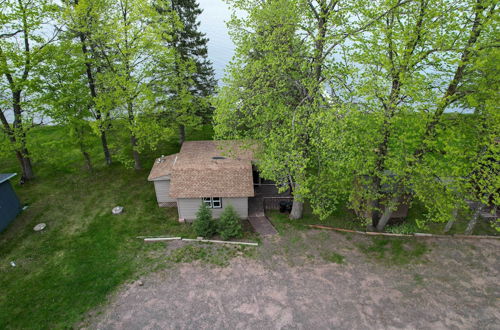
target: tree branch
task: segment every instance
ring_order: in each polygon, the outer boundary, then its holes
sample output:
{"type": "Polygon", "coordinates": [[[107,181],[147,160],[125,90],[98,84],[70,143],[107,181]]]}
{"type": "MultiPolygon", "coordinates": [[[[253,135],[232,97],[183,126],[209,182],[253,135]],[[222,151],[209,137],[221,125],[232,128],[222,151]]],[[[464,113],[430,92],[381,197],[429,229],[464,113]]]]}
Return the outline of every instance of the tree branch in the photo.
{"type": "Polygon", "coordinates": [[[5,38],[13,37],[14,36],[24,31],[22,30],[17,30],[17,31],[10,33],[8,33],[0,34],[0,39],[5,38]]]}

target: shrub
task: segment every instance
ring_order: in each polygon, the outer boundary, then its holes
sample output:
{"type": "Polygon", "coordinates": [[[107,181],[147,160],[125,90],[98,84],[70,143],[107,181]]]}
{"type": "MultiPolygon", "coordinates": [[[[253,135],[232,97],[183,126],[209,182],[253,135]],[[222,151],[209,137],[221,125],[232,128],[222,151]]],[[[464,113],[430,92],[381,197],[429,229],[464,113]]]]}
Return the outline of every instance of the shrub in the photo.
{"type": "Polygon", "coordinates": [[[206,204],[202,203],[197,211],[196,218],[193,224],[194,229],[197,235],[205,238],[209,238],[214,235],[216,229],[214,221],[210,210],[206,204]]]}
{"type": "Polygon", "coordinates": [[[221,214],[218,225],[219,234],[224,241],[230,238],[234,238],[241,237],[243,232],[241,222],[234,208],[230,205],[228,205],[221,214]]]}

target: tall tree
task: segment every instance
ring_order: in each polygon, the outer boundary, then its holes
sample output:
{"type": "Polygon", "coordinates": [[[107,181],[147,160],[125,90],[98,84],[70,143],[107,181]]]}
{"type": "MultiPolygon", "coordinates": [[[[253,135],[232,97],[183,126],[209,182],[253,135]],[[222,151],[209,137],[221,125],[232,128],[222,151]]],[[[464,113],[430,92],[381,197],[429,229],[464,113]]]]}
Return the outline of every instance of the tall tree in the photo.
{"type": "Polygon", "coordinates": [[[65,6],[63,13],[60,18],[68,36],[73,36],[74,40],[78,45],[81,51],[80,57],[82,57],[84,61],[78,61],[85,69],[88,91],[91,95],[90,112],[91,116],[96,124],[96,130],[100,138],[105,161],[108,166],[112,163],[112,158],[108,142],[107,131],[110,124],[110,113],[111,109],[104,108],[98,108],[96,104],[99,94],[105,91],[106,87],[99,83],[98,76],[104,72],[104,59],[100,57],[97,51],[97,45],[102,44],[102,35],[99,34],[105,23],[105,14],[111,4],[105,0],[73,0],[63,2],[65,6]]]}
{"type": "Polygon", "coordinates": [[[423,201],[429,212],[429,217],[441,221],[450,217],[464,195],[462,182],[470,171],[470,161],[476,154],[476,139],[469,139],[461,114],[446,114],[444,110],[451,109],[466,94],[480,92],[476,90],[461,93],[462,88],[472,72],[468,69],[479,54],[475,49],[486,42],[482,30],[491,28],[495,4],[490,1],[460,1],[446,2],[426,0],[409,2],[373,2],[361,10],[360,19],[369,20],[394,7],[384,18],[375,22],[363,33],[351,38],[352,43],[344,44],[346,62],[353,63],[347,80],[337,82],[339,86],[346,86],[341,93],[354,96],[353,101],[335,108],[332,112],[323,114],[320,118],[325,127],[315,143],[319,146],[325,146],[321,160],[323,172],[320,179],[310,180],[319,183],[313,198],[318,213],[329,209],[328,196],[335,192],[349,196],[351,205],[371,215],[371,224],[379,230],[383,229],[395,208],[403,202],[402,196],[409,195],[423,201]],[[356,179],[360,185],[351,185],[356,179]]]}
{"type": "Polygon", "coordinates": [[[156,10],[161,14],[166,16],[165,20],[170,21],[171,25],[171,37],[165,40],[166,44],[175,50],[175,60],[171,69],[174,76],[165,76],[164,80],[171,81],[165,95],[169,99],[162,102],[170,109],[170,116],[179,127],[179,142],[183,144],[185,137],[185,127],[197,125],[210,119],[212,112],[208,99],[214,92],[216,82],[211,62],[208,58],[208,52],[207,47],[208,39],[199,29],[199,16],[202,12],[196,0],[162,0],[155,3],[156,10]]]}
{"type": "Polygon", "coordinates": [[[290,181],[294,191],[294,203],[290,218],[301,218],[304,197],[310,194],[307,182],[310,170],[317,168],[317,158],[311,141],[319,129],[315,118],[329,107],[332,101],[342,102],[332,81],[335,76],[344,73],[343,64],[334,59],[338,48],[350,36],[364,30],[386,13],[365,21],[356,21],[357,2],[326,0],[299,0],[285,3],[280,1],[231,1],[235,8],[246,13],[247,17],[243,18],[234,17],[230,24],[233,31],[232,36],[237,47],[237,54],[224,87],[217,98],[216,131],[220,136],[230,136],[230,132],[248,131],[250,138],[259,140],[264,146],[265,154],[261,155],[260,168],[268,177],[281,183],[284,179],[290,181]],[[263,113],[255,104],[260,102],[265,102],[267,111],[274,115],[263,113]],[[278,112],[276,104],[285,104],[278,112]],[[246,107],[244,112],[237,110],[246,107]],[[242,124],[243,119],[249,121],[242,124]]]}
{"type": "Polygon", "coordinates": [[[259,170],[262,176],[275,181],[280,186],[292,185],[294,196],[294,209],[291,216],[298,219],[302,214],[302,200],[300,190],[309,158],[305,142],[312,128],[307,125],[308,102],[310,82],[308,75],[304,74],[309,65],[302,60],[306,57],[306,48],[298,35],[300,16],[296,2],[285,1],[253,2],[235,2],[239,9],[246,11],[248,15],[244,18],[233,17],[231,23],[233,39],[236,45],[236,55],[229,69],[229,74],[216,100],[215,127],[217,136],[224,138],[244,138],[258,141],[262,146],[259,156],[259,170]]]}
{"type": "Polygon", "coordinates": [[[98,75],[98,81],[106,87],[106,91],[98,95],[97,104],[98,109],[111,109],[114,118],[124,119],[129,135],[135,169],[141,170],[140,151],[147,144],[156,144],[158,140],[168,138],[171,130],[167,127],[160,127],[156,121],[157,112],[155,108],[156,96],[152,88],[156,81],[156,65],[159,58],[167,62],[172,61],[172,50],[161,42],[162,38],[168,31],[168,27],[160,18],[150,2],[135,0],[121,0],[109,6],[106,12],[106,22],[95,37],[98,42],[96,46],[96,52],[104,62],[104,71],[98,75]]]}
{"type": "Polygon", "coordinates": [[[52,20],[55,8],[51,1],[47,0],[28,1],[22,0],[15,1],[7,0],[2,2],[0,9],[0,94],[2,98],[0,102],[0,118],[3,133],[7,136],[10,143],[10,150],[15,153],[21,167],[23,180],[30,180],[34,178],[31,157],[27,145],[27,133],[31,127],[27,119],[37,117],[37,95],[31,92],[32,74],[35,68],[47,58],[45,47],[55,39],[58,30],[48,26],[48,22],[52,20]],[[7,115],[10,111],[14,120],[10,121],[7,115]]]}
{"type": "Polygon", "coordinates": [[[92,170],[92,163],[89,151],[93,140],[91,140],[92,131],[90,125],[90,119],[93,115],[93,100],[88,88],[88,83],[86,75],[85,59],[82,55],[80,45],[72,40],[72,33],[62,33],[62,37],[57,45],[52,46],[52,56],[39,68],[40,78],[36,83],[41,95],[41,100],[44,105],[43,112],[51,118],[52,123],[61,125],[68,129],[70,134],[66,139],[72,141],[79,149],[83,157],[85,166],[88,170],[92,170]]]}

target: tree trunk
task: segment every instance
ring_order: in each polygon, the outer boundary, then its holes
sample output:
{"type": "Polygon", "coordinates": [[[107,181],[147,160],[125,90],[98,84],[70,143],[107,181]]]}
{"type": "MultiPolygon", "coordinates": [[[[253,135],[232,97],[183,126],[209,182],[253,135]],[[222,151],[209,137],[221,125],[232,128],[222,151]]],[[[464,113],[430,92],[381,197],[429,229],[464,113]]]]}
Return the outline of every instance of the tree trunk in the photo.
{"type": "Polygon", "coordinates": [[[26,149],[24,149],[24,152],[18,151],[16,151],[16,155],[21,166],[22,170],[22,174],[21,179],[22,181],[26,181],[34,179],[34,174],[30,157],[29,156],[26,149]]]}
{"type": "Polygon", "coordinates": [[[480,213],[481,213],[484,207],[484,206],[481,202],[477,207],[475,212],[472,218],[469,222],[465,231],[466,236],[467,235],[471,235],[478,221],[480,213]]]}
{"type": "Polygon", "coordinates": [[[293,220],[301,219],[303,215],[303,202],[299,201],[300,199],[301,201],[301,196],[297,194],[296,193],[296,187],[298,187],[290,175],[289,177],[289,181],[291,193],[294,197],[292,205],[292,209],[289,218],[293,220]]]}
{"type": "MultiPolygon", "coordinates": [[[[86,37],[84,33],[79,33],[80,42],[82,51],[85,57],[85,64],[87,79],[88,84],[90,93],[93,100],[93,104],[95,107],[95,100],[97,97],[97,90],[95,81],[94,76],[92,70],[92,65],[88,56],[89,50],[88,52],[86,41],[86,37]]],[[[105,128],[101,127],[100,129],[101,133],[101,141],[106,164],[111,165],[112,161],[107,141],[106,132],[105,128]]],[[[94,116],[99,122],[103,116],[99,110],[95,110],[94,116]]],[[[74,4],[78,4],[77,0],[74,4]]],[[[99,72],[99,68],[97,71],[99,72]]]]}
{"type": "Polygon", "coordinates": [[[139,154],[137,150],[136,149],[137,143],[137,139],[133,133],[132,132],[130,139],[132,147],[133,152],[134,164],[134,169],[137,170],[141,170],[142,168],[142,167],[139,154]]]}
{"type": "Polygon", "coordinates": [[[289,218],[293,220],[301,219],[303,214],[303,202],[298,201],[297,198],[294,198],[292,206],[292,209],[289,218]]]}
{"type": "Polygon", "coordinates": [[[376,227],[377,231],[383,231],[383,230],[390,219],[392,215],[394,209],[398,204],[399,196],[396,196],[391,199],[389,203],[385,206],[385,209],[376,227]]]}
{"type": "Polygon", "coordinates": [[[11,140],[12,141],[20,144],[20,148],[16,150],[16,154],[22,168],[22,176],[21,180],[25,180],[25,181],[34,179],[34,175],[31,161],[28,150],[26,146],[26,132],[24,131],[24,127],[22,118],[21,95],[21,90],[15,90],[12,92],[13,104],[14,120],[13,125],[13,129],[9,130],[12,135],[11,140]]]}
{"type": "MultiPolygon", "coordinates": [[[[481,13],[484,8],[482,1],[477,1],[475,8],[475,16],[468,40],[462,52],[459,64],[456,69],[452,80],[449,84],[445,92],[438,103],[438,107],[433,115],[431,120],[427,124],[421,141],[425,141],[436,134],[436,129],[448,105],[453,102],[453,98],[457,92],[460,84],[463,80],[466,69],[475,51],[474,48],[483,30],[483,24],[487,17],[482,17],[481,13]]],[[[414,159],[410,161],[407,167],[411,167],[416,163],[420,162],[427,151],[427,146],[422,142],[420,146],[414,151],[414,159]]]]}
{"type": "Polygon", "coordinates": [[[92,171],[93,169],[90,156],[87,151],[82,151],[83,157],[84,155],[85,163],[86,167],[88,171],[92,171]]]}
{"type": "MultiPolygon", "coordinates": [[[[32,167],[31,161],[28,151],[25,146],[22,150],[16,150],[16,156],[21,166],[22,174],[21,181],[30,180],[34,178],[34,173],[32,167]]],[[[0,122],[3,124],[5,133],[11,142],[15,145],[17,142],[17,140],[12,127],[8,122],[3,112],[0,109],[0,122]]]]}
{"type": "Polygon", "coordinates": [[[101,130],[101,141],[104,155],[106,164],[109,165],[111,165],[112,161],[108,145],[107,141],[106,132],[103,130],[101,130]]]}
{"type": "Polygon", "coordinates": [[[90,156],[88,152],[85,150],[84,145],[82,141],[80,141],[80,150],[84,158],[85,162],[85,166],[88,171],[92,171],[93,169],[90,156]]]}
{"type": "Polygon", "coordinates": [[[180,126],[179,124],[179,144],[182,145],[185,140],[185,126],[181,124],[180,126]]]}
{"type": "Polygon", "coordinates": [[[448,221],[444,229],[444,233],[448,233],[451,229],[456,220],[458,213],[458,208],[455,208],[453,211],[451,219],[448,221]]]}
{"type": "MultiPolygon", "coordinates": [[[[142,168],[142,167],[139,154],[137,150],[136,151],[137,143],[137,138],[131,128],[130,133],[130,139],[134,161],[134,169],[139,170],[143,169],[142,168]]],[[[128,116],[129,124],[132,126],[134,123],[134,118],[133,105],[131,101],[128,101],[127,104],[128,116]]]]}
{"type": "MultiPolygon", "coordinates": [[[[371,207],[372,209],[371,214],[372,222],[371,227],[368,228],[371,230],[375,230],[379,222],[380,218],[380,210],[381,206],[380,202],[380,198],[374,198],[371,203],[371,207]]],[[[378,193],[380,190],[380,178],[376,175],[374,182],[374,191],[378,193]]]]}

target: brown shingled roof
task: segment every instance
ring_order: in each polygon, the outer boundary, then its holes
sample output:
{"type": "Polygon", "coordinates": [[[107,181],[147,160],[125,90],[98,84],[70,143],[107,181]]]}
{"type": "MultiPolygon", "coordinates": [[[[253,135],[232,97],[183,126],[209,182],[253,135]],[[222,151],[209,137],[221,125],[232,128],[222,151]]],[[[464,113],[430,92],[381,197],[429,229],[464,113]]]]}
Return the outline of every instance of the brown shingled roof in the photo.
{"type": "Polygon", "coordinates": [[[172,167],[178,154],[173,154],[168,156],[157,158],[155,161],[151,171],[148,177],[148,181],[154,181],[154,180],[164,176],[169,176],[171,175],[172,167]]]}
{"type": "Polygon", "coordinates": [[[183,144],[180,152],[172,157],[170,162],[159,163],[155,162],[149,178],[170,175],[171,180],[170,191],[170,197],[175,198],[225,197],[249,197],[254,196],[252,169],[253,152],[247,147],[242,147],[243,142],[239,141],[188,141],[183,144]]]}

